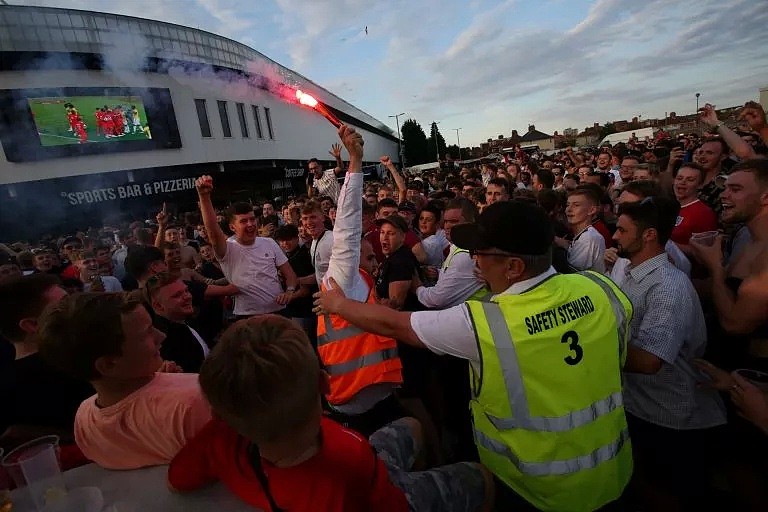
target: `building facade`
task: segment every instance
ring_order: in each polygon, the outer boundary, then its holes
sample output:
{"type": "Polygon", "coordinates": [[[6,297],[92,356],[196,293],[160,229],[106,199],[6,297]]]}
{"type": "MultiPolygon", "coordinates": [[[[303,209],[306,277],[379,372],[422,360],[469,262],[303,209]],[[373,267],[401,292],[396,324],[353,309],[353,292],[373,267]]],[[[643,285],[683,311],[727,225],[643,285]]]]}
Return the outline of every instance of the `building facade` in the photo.
{"type": "Polygon", "coordinates": [[[338,141],[335,128],[319,114],[296,103],[292,93],[298,88],[313,95],[343,122],[355,127],[364,136],[366,157],[372,167],[382,153],[397,158],[397,139],[386,125],[299,74],[272,61],[254,49],[212,33],[158,21],[73,9],[0,6],[0,138],[3,142],[0,169],[0,239],[25,234],[24,225],[55,227],[72,223],[83,229],[103,218],[143,219],[165,201],[173,208],[194,208],[194,177],[204,173],[213,174],[217,187],[215,201],[220,204],[240,199],[285,197],[305,191],[306,161],[313,157],[328,161],[330,144],[338,141]],[[107,113],[119,111],[127,132],[114,133],[98,111],[103,97],[107,113]]]}

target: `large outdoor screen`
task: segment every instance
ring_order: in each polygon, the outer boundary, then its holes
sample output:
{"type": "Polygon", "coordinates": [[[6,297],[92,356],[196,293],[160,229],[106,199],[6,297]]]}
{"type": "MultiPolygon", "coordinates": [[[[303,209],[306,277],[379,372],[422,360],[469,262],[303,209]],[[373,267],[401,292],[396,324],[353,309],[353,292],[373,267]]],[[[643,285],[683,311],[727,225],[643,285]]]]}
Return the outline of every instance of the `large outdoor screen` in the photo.
{"type": "Polygon", "coordinates": [[[29,98],[28,102],[42,146],[53,146],[65,144],[105,143],[114,143],[122,141],[151,139],[151,128],[140,96],[75,96],[66,97],[29,98]]]}
{"type": "Polygon", "coordinates": [[[18,162],[72,156],[132,151],[179,148],[181,143],[169,90],[148,88],[60,88],[56,89],[26,89],[0,90],[0,137],[8,161],[18,162]]]}

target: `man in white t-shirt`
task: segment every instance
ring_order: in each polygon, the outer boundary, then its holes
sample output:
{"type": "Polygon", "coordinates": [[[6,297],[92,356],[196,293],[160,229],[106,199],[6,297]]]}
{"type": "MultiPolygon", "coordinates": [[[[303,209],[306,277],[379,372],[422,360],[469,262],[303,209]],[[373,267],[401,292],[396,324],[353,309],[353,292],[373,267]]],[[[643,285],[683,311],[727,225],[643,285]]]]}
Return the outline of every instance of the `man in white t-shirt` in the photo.
{"type": "Polygon", "coordinates": [[[605,247],[605,238],[591,225],[599,212],[600,198],[590,189],[580,187],[569,194],[566,207],[566,216],[574,238],[570,241],[557,237],[555,239],[555,243],[569,252],[567,256],[569,265],[577,271],[590,270],[603,273],[605,269],[604,259],[605,247]]]}
{"type": "Polygon", "coordinates": [[[203,175],[196,182],[201,212],[208,236],[217,258],[228,281],[236,286],[240,291],[235,300],[234,314],[239,317],[281,312],[290,301],[293,294],[297,288],[297,278],[284,253],[272,238],[257,237],[257,223],[252,206],[248,203],[235,203],[227,210],[230,229],[236,234],[228,239],[219,226],[211,199],[213,180],[211,176],[203,175]],[[287,289],[283,291],[279,273],[284,277],[287,289]]]}

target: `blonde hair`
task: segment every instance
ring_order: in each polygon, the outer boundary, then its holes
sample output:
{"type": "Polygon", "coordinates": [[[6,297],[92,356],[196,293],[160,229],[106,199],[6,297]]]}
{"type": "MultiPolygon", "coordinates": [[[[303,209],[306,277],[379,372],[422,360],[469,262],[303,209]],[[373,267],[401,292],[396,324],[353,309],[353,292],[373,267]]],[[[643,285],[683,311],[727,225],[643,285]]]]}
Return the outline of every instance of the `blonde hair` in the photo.
{"type": "Polygon", "coordinates": [[[201,368],[199,377],[201,388],[215,413],[242,435],[257,443],[271,442],[291,435],[319,414],[320,364],[304,331],[291,320],[275,315],[262,315],[237,322],[228,328],[201,368]]]}

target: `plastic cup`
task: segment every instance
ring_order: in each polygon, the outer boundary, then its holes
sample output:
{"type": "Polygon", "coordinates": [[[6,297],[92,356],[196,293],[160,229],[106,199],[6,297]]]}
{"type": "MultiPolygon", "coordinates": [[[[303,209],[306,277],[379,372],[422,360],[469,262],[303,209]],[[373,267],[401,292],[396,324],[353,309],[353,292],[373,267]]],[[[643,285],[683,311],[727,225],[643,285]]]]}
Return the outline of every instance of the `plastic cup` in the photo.
{"type": "Polygon", "coordinates": [[[66,497],[66,489],[60,468],[59,453],[59,436],[44,436],[24,444],[9,452],[2,460],[2,465],[19,488],[26,488],[38,512],[42,512],[47,507],[66,497]]]}
{"type": "Polygon", "coordinates": [[[753,384],[757,387],[764,391],[768,391],[768,373],[750,369],[738,369],[734,371],[741,377],[753,384]]]}
{"type": "Polygon", "coordinates": [[[64,498],[46,506],[43,512],[101,512],[104,507],[104,499],[101,490],[97,487],[79,487],[69,491],[64,498]]]}
{"type": "Polygon", "coordinates": [[[690,240],[691,240],[706,246],[712,246],[716,238],[719,233],[718,231],[706,231],[708,232],[692,233],[690,240]]]}

